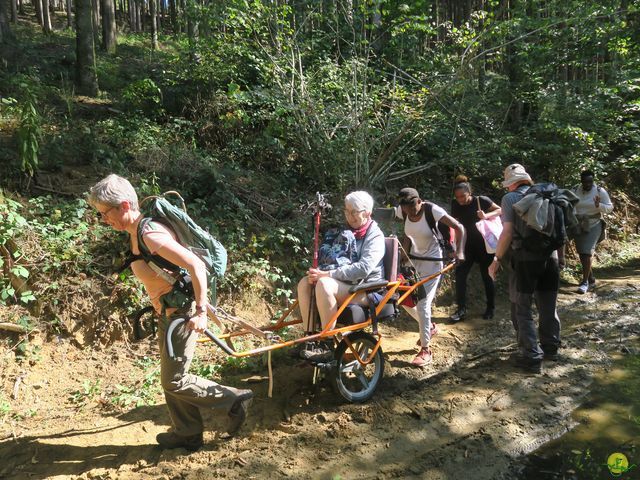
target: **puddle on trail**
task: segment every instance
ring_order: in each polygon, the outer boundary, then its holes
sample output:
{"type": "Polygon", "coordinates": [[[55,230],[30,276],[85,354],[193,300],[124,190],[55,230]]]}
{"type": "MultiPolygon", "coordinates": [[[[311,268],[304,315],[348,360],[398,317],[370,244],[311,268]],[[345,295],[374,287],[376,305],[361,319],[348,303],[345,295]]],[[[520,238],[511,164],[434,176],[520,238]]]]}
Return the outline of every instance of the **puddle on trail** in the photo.
{"type": "MultiPolygon", "coordinates": [[[[627,480],[640,478],[640,355],[619,355],[608,369],[597,374],[586,402],[571,415],[578,424],[572,431],[529,455],[525,459],[523,469],[518,478],[526,480],[552,479],[575,480],[588,480],[617,478],[627,480]],[[610,458],[611,470],[608,462],[610,458]]],[[[633,351],[638,351],[638,342],[633,351]]]]}

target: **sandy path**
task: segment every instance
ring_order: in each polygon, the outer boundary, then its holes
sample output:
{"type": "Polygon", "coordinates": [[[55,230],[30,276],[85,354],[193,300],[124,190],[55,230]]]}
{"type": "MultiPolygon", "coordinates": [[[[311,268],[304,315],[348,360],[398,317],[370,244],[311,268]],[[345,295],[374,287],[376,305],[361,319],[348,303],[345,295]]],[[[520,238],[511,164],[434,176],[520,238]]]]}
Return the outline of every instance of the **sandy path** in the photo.
{"type": "MultiPolygon", "coordinates": [[[[505,362],[513,347],[514,335],[503,304],[493,322],[473,318],[456,325],[442,325],[434,343],[435,363],[424,370],[411,368],[408,363],[415,353],[416,324],[407,319],[385,329],[386,376],[372,401],[362,405],[343,404],[326,382],[311,386],[311,369],[298,367],[285,358],[275,359],[275,398],[267,398],[267,381],[252,384],[257,396],[242,437],[225,441],[215,435],[223,419],[213,415],[207,420],[206,447],[190,456],[183,451],[161,452],[154,445],[155,434],[166,429],[165,405],[138,407],[116,414],[101,408],[99,397],[83,406],[69,403],[70,392],[82,389],[83,382],[101,380],[101,388],[107,389],[128,375],[136,375],[130,364],[140,358],[122,347],[100,352],[80,351],[66,343],[42,345],[41,360],[31,367],[4,362],[2,376],[5,391],[10,392],[18,376],[24,376],[13,411],[36,412],[19,419],[7,413],[0,427],[0,478],[188,479],[211,478],[284,478],[355,479],[362,478],[479,479],[508,478],[515,459],[573,427],[570,415],[588,392],[593,372],[607,365],[609,353],[623,349],[639,354],[640,261],[606,274],[596,292],[581,296],[573,295],[574,286],[563,286],[560,302],[565,347],[560,362],[546,362],[542,376],[523,375],[505,362]]],[[[150,348],[148,344],[133,347],[139,356],[150,348]]],[[[232,381],[242,384],[247,372],[232,381]]],[[[444,310],[434,316],[445,317],[444,310]]]]}

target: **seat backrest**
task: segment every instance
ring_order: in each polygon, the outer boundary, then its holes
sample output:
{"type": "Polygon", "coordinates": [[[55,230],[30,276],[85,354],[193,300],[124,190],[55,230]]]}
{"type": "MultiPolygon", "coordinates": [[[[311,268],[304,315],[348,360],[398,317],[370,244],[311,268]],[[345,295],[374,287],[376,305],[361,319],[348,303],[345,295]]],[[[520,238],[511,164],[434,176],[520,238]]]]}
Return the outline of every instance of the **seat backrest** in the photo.
{"type": "Polygon", "coordinates": [[[385,274],[386,281],[393,282],[397,280],[399,264],[399,240],[395,237],[385,237],[385,253],[383,261],[385,274]]]}

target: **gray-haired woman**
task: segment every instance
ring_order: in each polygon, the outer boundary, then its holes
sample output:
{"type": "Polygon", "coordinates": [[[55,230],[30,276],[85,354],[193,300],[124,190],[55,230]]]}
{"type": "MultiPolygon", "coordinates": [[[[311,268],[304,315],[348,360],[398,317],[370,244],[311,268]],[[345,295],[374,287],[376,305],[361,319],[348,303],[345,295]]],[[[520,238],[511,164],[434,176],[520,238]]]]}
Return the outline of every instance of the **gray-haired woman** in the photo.
{"type": "MultiPolygon", "coordinates": [[[[173,426],[172,431],[158,434],[156,439],[162,449],[184,448],[193,452],[203,445],[203,420],[199,410],[216,408],[226,411],[230,417],[226,432],[232,435],[236,433],[246,418],[246,412],[253,395],[252,390],[241,390],[225,386],[189,373],[189,368],[194,355],[198,333],[203,332],[207,325],[206,307],[208,303],[206,272],[204,264],[197,256],[178,242],[175,233],[163,224],[151,221],[140,232],[143,243],[154,255],[158,255],[188,272],[192,279],[194,298],[186,298],[183,306],[170,305],[174,286],[168,270],[164,276],[140,258],[131,264],[132,272],[143,284],[157,313],[162,316],[158,331],[158,342],[160,354],[161,382],[173,426]],[[168,323],[179,318],[186,319],[174,332],[172,338],[176,356],[172,359],[167,352],[165,334],[168,323]]],[[[138,241],[140,224],[143,216],[139,209],[137,194],[129,181],[112,173],[90,189],[88,201],[97,211],[102,221],[117,231],[128,232],[131,252],[135,255],[140,255],[138,241]]]]}
{"type": "MultiPolygon", "coordinates": [[[[375,222],[371,218],[374,202],[373,198],[365,191],[350,192],[345,198],[344,205],[345,218],[356,239],[357,258],[355,262],[327,271],[314,268],[309,269],[306,276],[302,278],[298,284],[298,299],[305,332],[312,332],[315,327],[312,323],[310,314],[311,292],[315,291],[315,300],[323,329],[337,312],[339,306],[349,295],[349,289],[356,283],[378,281],[384,279],[383,259],[385,252],[384,234],[375,222]]],[[[304,349],[301,353],[303,358],[319,361],[328,356],[329,352],[320,347],[304,349]]],[[[365,292],[354,297],[354,302],[363,305],[368,304],[365,292]]]]}

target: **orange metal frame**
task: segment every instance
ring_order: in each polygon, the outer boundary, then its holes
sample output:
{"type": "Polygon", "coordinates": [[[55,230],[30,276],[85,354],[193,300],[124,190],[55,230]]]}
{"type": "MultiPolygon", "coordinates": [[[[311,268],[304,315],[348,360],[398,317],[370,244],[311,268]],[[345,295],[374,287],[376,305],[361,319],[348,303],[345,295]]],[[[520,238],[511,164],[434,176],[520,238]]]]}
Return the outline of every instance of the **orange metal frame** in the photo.
{"type": "MultiPolygon", "coordinates": [[[[338,318],[360,291],[350,295],[342,304],[327,325],[318,333],[301,337],[296,339],[284,341],[277,341],[272,344],[240,352],[235,352],[231,355],[239,358],[252,356],[305,342],[339,337],[339,340],[344,339],[354,356],[360,364],[365,365],[372,361],[381,344],[382,335],[378,333],[378,340],[373,350],[366,359],[362,359],[349,340],[343,334],[362,330],[371,325],[371,317],[361,323],[336,328],[338,318]]],[[[441,270],[427,277],[412,285],[406,280],[390,282],[386,285],[387,292],[376,308],[376,313],[379,314],[394,294],[398,292],[400,296],[397,301],[398,306],[421,285],[451,270],[455,266],[455,261],[447,265],[441,270]]],[[[275,332],[286,327],[302,323],[302,319],[287,320],[298,306],[298,300],[281,316],[275,324],[258,328],[263,332],[275,332]]],[[[249,330],[241,328],[241,329],[218,335],[220,339],[227,342],[234,351],[231,339],[248,335],[256,335],[249,330]]],[[[218,324],[222,324],[221,319],[215,315],[215,311],[210,309],[208,313],[210,318],[218,324]]],[[[208,338],[204,337],[198,341],[203,342],[212,341],[208,338]]]]}

